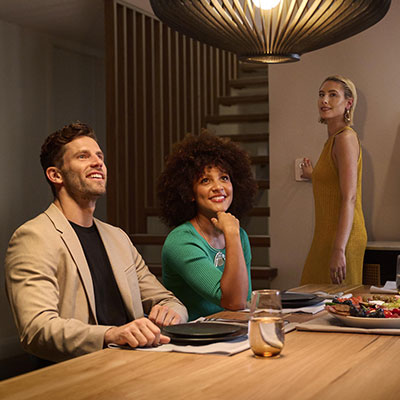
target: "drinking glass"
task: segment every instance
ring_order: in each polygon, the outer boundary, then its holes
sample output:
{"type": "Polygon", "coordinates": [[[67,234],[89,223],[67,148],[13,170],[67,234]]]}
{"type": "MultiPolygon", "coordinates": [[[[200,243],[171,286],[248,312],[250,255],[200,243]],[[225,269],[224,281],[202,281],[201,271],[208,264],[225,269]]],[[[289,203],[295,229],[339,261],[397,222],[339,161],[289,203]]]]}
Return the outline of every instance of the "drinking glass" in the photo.
{"type": "Polygon", "coordinates": [[[398,255],[397,260],[396,278],[396,286],[398,291],[400,291],[400,255],[398,255]]]}
{"type": "Polygon", "coordinates": [[[249,342],[252,350],[256,357],[279,357],[284,345],[284,324],[282,314],[281,296],[279,290],[254,290],[252,294],[250,309],[251,314],[249,322],[249,342]]]}

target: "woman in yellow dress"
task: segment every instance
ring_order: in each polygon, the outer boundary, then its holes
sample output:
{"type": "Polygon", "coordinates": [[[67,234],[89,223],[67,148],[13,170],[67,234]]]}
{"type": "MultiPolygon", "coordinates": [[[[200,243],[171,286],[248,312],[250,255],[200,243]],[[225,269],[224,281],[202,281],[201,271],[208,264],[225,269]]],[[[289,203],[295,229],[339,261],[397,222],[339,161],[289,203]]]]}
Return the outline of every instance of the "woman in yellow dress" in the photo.
{"type": "Polygon", "coordinates": [[[363,261],[367,238],[362,207],[361,191],[362,169],[362,151],[357,133],[351,128],[357,99],[356,89],[352,81],[336,74],[325,79],[319,90],[318,106],[320,117],[320,122],[327,125],[328,137],[316,166],[313,168],[311,161],[305,157],[303,161],[303,177],[312,180],[315,206],[315,224],[313,241],[303,271],[301,283],[331,283],[362,284],[363,261]]]}

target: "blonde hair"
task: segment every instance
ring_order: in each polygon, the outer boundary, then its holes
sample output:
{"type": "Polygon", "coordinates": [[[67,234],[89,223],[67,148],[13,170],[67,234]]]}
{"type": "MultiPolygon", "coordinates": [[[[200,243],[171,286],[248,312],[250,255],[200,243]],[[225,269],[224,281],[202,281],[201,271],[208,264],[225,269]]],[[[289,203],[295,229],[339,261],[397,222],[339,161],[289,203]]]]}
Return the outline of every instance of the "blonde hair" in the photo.
{"type": "MultiPolygon", "coordinates": [[[[352,98],[353,102],[349,110],[349,114],[348,118],[343,118],[348,126],[353,126],[354,113],[357,102],[357,93],[356,88],[354,84],[351,80],[340,75],[333,75],[328,77],[322,82],[321,87],[326,81],[331,81],[336,82],[341,84],[343,88],[345,97],[347,99],[352,98]]],[[[320,118],[319,123],[326,123],[326,119],[320,118]]]]}

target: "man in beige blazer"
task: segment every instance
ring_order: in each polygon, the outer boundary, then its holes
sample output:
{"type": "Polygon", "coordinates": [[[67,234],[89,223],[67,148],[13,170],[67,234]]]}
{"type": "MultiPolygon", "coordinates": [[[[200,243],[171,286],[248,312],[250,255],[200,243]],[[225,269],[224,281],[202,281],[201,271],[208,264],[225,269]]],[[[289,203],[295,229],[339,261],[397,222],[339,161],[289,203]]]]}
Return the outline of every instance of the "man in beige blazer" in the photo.
{"type": "Polygon", "coordinates": [[[65,127],[49,136],[42,147],[41,161],[45,174],[55,197],[54,201],[45,212],[18,228],[11,238],[6,256],[6,287],[8,296],[23,347],[29,352],[43,359],[54,361],[60,361],[101,349],[111,343],[134,346],[154,346],[168,342],[169,338],[162,335],[158,327],[187,321],[187,310],[171,292],[167,291],[149,271],[144,261],[125,233],[120,229],[100,221],[93,217],[97,198],[105,194],[107,174],[102,152],[98,145],[94,132],[86,124],[76,123],[65,127]],[[112,270],[106,282],[96,269],[98,265],[93,261],[80,232],[93,229],[97,232],[98,242],[104,246],[103,268],[112,270]],[[112,296],[112,304],[104,304],[102,293],[108,296],[112,287],[116,288],[112,296]],[[119,326],[113,324],[115,312],[125,323],[119,326]],[[107,322],[99,323],[101,309],[101,320],[107,322]]]}

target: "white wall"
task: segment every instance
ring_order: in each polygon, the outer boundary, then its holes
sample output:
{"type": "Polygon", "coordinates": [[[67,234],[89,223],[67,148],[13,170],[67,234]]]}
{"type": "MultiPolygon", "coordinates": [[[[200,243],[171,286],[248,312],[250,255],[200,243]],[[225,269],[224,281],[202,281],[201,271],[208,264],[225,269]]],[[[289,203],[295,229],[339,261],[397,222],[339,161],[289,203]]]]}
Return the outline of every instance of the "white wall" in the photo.
{"type": "MultiPolygon", "coordinates": [[[[78,119],[92,125],[98,134],[101,145],[105,146],[104,83],[104,68],[103,55],[91,49],[83,48],[77,44],[62,42],[57,39],[37,33],[0,20],[0,141],[0,188],[0,259],[4,260],[5,253],[11,233],[21,224],[41,212],[52,200],[50,189],[46,182],[39,162],[40,146],[48,134],[68,123],[78,119]]],[[[14,325],[5,294],[4,281],[4,269],[0,267],[0,358],[5,358],[21,351],[17,339],[14,325]]],[[[105,217],[105,208],[103,203],[99,210],[98,216],[105,217]]]]}
{"type": "Polygon", "coordinates": [[[350,77],[358,87],[359,101],[356,111],[355,128],[361,139],[363,150],[363,205],[368,235],[368,240],[400,240],[400,78],[399,74],[400,58],[400,2],[393,0],[391,8],[385,18],[376,25],[354,37],[320,50],[303,55],[300,62],[282,65],[274,65],[269,68],[270,96],[270,138],[271,176],[270,205],[271,209],[270,230],[272,243],[271,252],[271,265],[278,268],[278,278],[272,282],[274,287],[289,288],[299,284],[304,262],[311,243],[314,222],[312,188],[311,183],[295,182],[294,177],[294,159],[308,155],[315,163],[327,137],[326,127],[318,123],[317,98],[318,89],[323,79],[332,74],[340,74],[350,77]]]}

